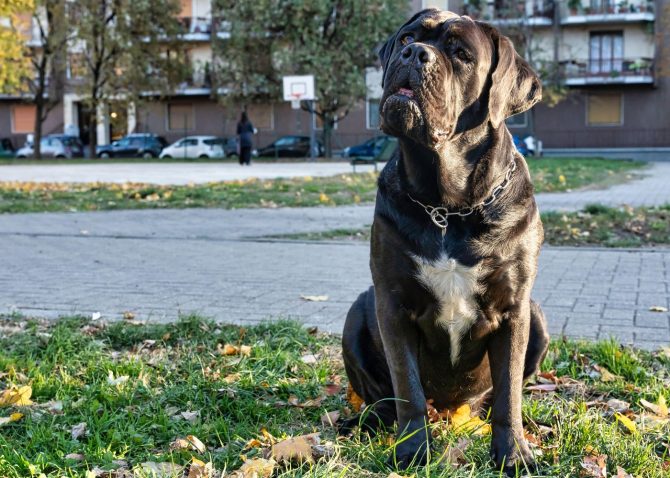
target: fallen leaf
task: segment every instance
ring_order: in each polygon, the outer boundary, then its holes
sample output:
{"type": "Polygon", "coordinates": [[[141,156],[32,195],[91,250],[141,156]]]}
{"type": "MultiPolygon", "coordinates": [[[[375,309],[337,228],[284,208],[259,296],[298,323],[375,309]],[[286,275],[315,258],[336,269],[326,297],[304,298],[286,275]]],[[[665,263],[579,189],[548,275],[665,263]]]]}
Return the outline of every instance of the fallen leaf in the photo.
{"type": "Polygon", "coordinates": [[[604,367],[600,367],[600,372],[601,376],[600,380],[603,382],[610,382],[615,381],[621,378],[621,377],[614,374],[613,374],[605,368],[604,367]]]}
{"type": "Polygon", "coordinates": [[[192,461],[189,469],[188,478],[208,478],[212,476],[213,470],[212,463],[210,462],[206,463],[192,456],[192,461]]]}
{"type": "Polygon", "coordinates": [[[251,354],[252,349],[251,346],[244,345],[240,346],[236,346],[231,344],[225,344],[221,347],[220,344],[217,347],[221,355],[228,356],[237,355],[249,357],[251,354]]]}
{"type": "Polygon", "coordinates": [[[107,383],[111,386],[117,386],[121,385],[127,381],[128,381],[129,377],[130,376],[124,375],[123,375],[115,377],[115,374],[110,370],[108,373],[107,383]]]}
{"type": "Polygon", "coordinates": [[[202,454],[206,452],[207,448],[206,447],[196,436],[192,435],[186,435],[186,440],[192,445],[195,450],[202,454]]]}
{"type": "Polygon", "coordinates": [[[624,469],[619,466],[617,466],[617,474],[613,477],[616,478],[633,478],[633,476],[627,473],[624,469]]]}
{"type": "Polygon", "coordinates": [[[465,456],[465,450],[471,445],[472,441],[467,438],[460,438],[455,445],[449,445],[444,451],[443,456],[446,462],[451,464],[456,467],[467,463],[465,456]]]}
{"type": "Polygon", "coordinates": [[[272,446],[271,455],[277,462],[289,462],[293,461],[304,462],[313,462],[313,459],[311,447],[320,443],[319,433],[312,434],[304,435],[284,440],[272,446]]]}
{"type": "Polygon", "coordinates": [[[640,403],[646,408],[651,411],[658,416],[662,418],[668,418],[669,414],[668,406],[667,406],[664,395],[660,394],[656,404],[651,403],[643,399],[640,400],[640,403]]]}
{"type": "Polygon", "coordinates": [[[14,386],[0,393],[0,407],[7,407],[11,406],[15,407],[28,406],[34,404],[30,399],[32,392],[32,387],[28,385],[18,387],[14,386]]]}
{"type": "Polygon", "coordinates": [[[80,437],[84,435],[86,432],[87,425],[85,422],[81,422],[71,428],[71,435],[72,439],[76,440],[80,437]]]}
{"type": "Polygon", "coordinates": [[[321,416],[321,422],[323,426],[330,427],[336,427],[336,423],[339,418],[341,412],[337,411],[331,411],[321,416]]]}
{"type": "Polygon", "coordinates": [[[317,363],[318,359],[317,355],[311,354],[306,354],[301,357],[301,361],[306,364],[313,364],[317,363]]]}
{"type": "Polygon", "coordinates": [[[651,306],[649,309],[649,311],[658,312],[668,312],[668,308],[667,308],[663,306],[651,306]]]}
{"type": "Polygon", "coordinates": [[[126,320],[133,320],[135,319],[135,315],[133,312],[129,311],[124,311],[122,315],[123,319],[126,320]]]}
{"type": "Polygon", "coordinates": [[[178,438],[173,441],[170,445],[170,450],[193,450],[197,451],[202,454],[206,452],[206,447],[195,435],[189,435],[184,438],[178,438]]]}
{"type": "Polygon", "coordinates": [[[173,478],[182,476],[183,468],[182,466],[172,463],[166,462],[146,462],[139,465],[139,471],[145,474],[139,476],[150,476],[153,478],[173,478]]]}
{"type": "Polygon", "coordinates": [[[358,395],[353,389],[349,383],[346,394],[346,400],[352,407],[355,412],[359,412],[365,404],[363,398],[358,395]]]}
{"type": "Polygon", "coordinates": [[[240,379],[241,375],[238,373],[233,373],[229,374],[223,378],[223,381],[229,384],[232,383],[236,382],[240,379]]]}
{"type": "Polygon", "coordinates": [[[583,471],[582,476],[593,478],[607,478],[607,474],[606,465],[607,455],[598,455],[596,456],[587,456],[583,458],[581,464],[583,471]]]}
{"type": "Polygon", "coordinates": [[[630,405],[628,402],[621,400],[615,399],[611,399],[606,402],[606,406],[616,412],[622,413],[630,409],[630,405]]]}
{"type": "Polygon", "coordinates": [[[68,454],[63,458],[76,461],[82,461],[86,458],[85,457],[83,454],[75,453],[71,453],[69,454],[68,454]]]}
{"type": "Polygon", "coordinates": [[[100,319],[102,316],[103,315],[99,312],[93,312],[91,316],[91,320],[95,321],[100,319]]]}
{"type": "Polygon", "coordinates": [[[200,412],[198,411],[185,411],[180,413],[181,417],[189,422],[193,423],[193,422],[197,421],[200,416],[200,412]]]}
{"type": "Polygon", "coordinates": [[[0,426],[2,426],[10,423],[15,422],[23,418],[24,414],[20,413],[14,413],[7,417],[0,417],[0,426]]]}
{"type": "Polygon", "coordinates": [[[339,394],[341,390],[341,386],[339,384],[329,383],[324,386],[323,391],[327,396],[334,396],[339,394]]]}
{"type": "Polygon", "coordinates": [[[415,476],[413,475],[409,476],[405,475],[400,475],[394,472],[391,472],[388,476],[387,478],[412,478],[415,476]]]}
{"type": "Polygon", "coordinates": [[[557,390],[558,386],[554,383],[543,383],[545,384],[540,384],[525,386],[526,390],[541,392],[552,392],[557,390]]]}
{"type": "Polygon", "coordinates": [[[306,301],[317,302],[321,302],[328,301],[329,297],[328,295],[301,295],[300,298],[306,301]]]}
{"type": "Polygon", "coordinates": [[[477,416],[471,416],[471,412],[469,404],[464,404],[458,408],[455,412],[449,415],[449,423],[451,428],[456,431],[463,431],[480,435],[487,435],[491,433],[491,425],[486,423],[477,416]]]}
{"type": "Polygon", "coordinates": [[[277,462],[273,459],[254,458],[256,459],[246,460],[240,468],[232,475],[236,478],[269,478],[273,473],[277,462]]]}
{"type": "Polygon", "coordinates": [[[616,412],[615,415],[616,418],[619,422],[623,426],[625,430],[632,434],[637,432],[637,429],[635,423],[623,414],[616,412]]]}

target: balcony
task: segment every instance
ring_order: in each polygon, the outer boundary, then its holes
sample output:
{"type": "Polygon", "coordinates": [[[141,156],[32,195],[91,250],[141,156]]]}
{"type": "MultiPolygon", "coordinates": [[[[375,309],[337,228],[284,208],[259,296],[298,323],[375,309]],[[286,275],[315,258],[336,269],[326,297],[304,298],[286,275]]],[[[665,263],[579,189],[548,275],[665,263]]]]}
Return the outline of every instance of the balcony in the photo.
{"type": "Polygon", "coordinates": [[[467,15],[475,19],[483,20],[500,27],[523,25],[536,26],[551,26],[553,22],[554,12],[554,2],[550,0],[531,0],[523,2],[515,2],[496,0],[481,6],[474,2],[464,4],[462,14],[467,15]]]}
{"type": "Polygon", "coordinates": [[[574,60],[566,62],[561,62],[562,75],[566,86],[608,85],[643,84],[654,84],[654,67],[652,58],[623,59],[619,58],[611,58],[609,59],[574,60]]]}
{"type": "Polygon", "coordinates": [[[561,25],[570,25],[592,23],[623,23],[646,22],[653,22],[655,18],[654,7],[653,1],[643,0],[623,0],[616,2],[613,0],[593,0],[589,3],[583,2],[579,0],[568,0],[561,12],[561,25]]]}
{"type": "Polygon", "coordinates": [[[182,36],[183,39],[189,41],[209,41],[212,33],[212,17],[180,17],[179,20],[182,26],[183,31],[182,36]]]}

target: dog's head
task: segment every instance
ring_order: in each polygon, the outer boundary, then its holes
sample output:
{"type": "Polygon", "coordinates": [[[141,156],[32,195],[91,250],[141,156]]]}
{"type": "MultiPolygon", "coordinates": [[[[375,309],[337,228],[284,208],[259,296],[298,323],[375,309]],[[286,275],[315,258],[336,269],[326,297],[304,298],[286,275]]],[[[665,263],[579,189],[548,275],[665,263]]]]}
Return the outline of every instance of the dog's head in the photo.
{"type": "Polygon", "coordinates": [[[510,40],[488,24],[474,21],[468,17],[435,9],[429,9],[416,14],[395,33],[381,49],[379,54],[384,69],[382,84],[384,90],[381,102],[382,130],[391,135],[410,139],[431,149],[437,149],[458,134],[476,127],[489,120],[495,129],[509,116],[525,111],[541,99],[541,82],[529,64],[516,53],[510,40]]]}

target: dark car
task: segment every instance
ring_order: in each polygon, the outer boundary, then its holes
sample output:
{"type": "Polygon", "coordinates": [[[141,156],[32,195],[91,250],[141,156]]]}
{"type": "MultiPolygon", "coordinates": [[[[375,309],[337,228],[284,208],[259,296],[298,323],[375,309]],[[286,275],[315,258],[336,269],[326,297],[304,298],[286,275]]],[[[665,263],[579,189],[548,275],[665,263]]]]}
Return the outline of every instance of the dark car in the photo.
{"type": "Polygon", "coordinates": [[[530,152],[527,147],[525,142],[519,136],[515,135],[512,136],[513,142],[514,144],[519,153],[520,153],[525,157],[529,156],[530,152]]]}
{"type": "Polygon", "coordinates": [[[167,145],[167,141],[162,137],[148,133],[146,134],[130,134],[108,145],[101,145],[96,148],[96,156],[100,158],[123,157],[133,157],[154,158],[159,156],[163,148],[167,145]]]}
{"type": "Polygon", "coordinates": [[[0,158],[13,158],[15,155],[15,150],[12,144],[10,139],[6,138],[2,138],[0,141],[0,158]]]}
{"type": "MultiPolygon", "coordinates": [[[[273,157],[306,157],[310,156],[310,138],[307,136],[292,136],[282,136],[269,145],[258,149],[258,156],[273,157]]],[[[323,156],[323,147],[317,140],[315,156],[323,156]]]]}
{"type": "Polygon", "coordinates": [[[225,156],[225,157],[238,156],[237,138],[233,137],[218,137],[215,141],[222,146],[225,156]]]}
{"type": "MultiPolygon", "coordinates": [[[[84,157],[83,146],[78,137],[59,134],[53,134],[47,135],[41,138],[40,145],[41,154],[43,157],[66,158],[73,158],[84,157]]],[[[17,158],[27,158],[34,156],[34,145],[31,143],[27,143],[15,153],[17,158]]]]}
{"type": "Polygon", "coordinates": [[[345,148],[342,152],[342,157],[377,157],[385,145],[388,141],[392,141],[395,139],[384,135],[381,135],[370,139],[361,144],[345,148]]]}

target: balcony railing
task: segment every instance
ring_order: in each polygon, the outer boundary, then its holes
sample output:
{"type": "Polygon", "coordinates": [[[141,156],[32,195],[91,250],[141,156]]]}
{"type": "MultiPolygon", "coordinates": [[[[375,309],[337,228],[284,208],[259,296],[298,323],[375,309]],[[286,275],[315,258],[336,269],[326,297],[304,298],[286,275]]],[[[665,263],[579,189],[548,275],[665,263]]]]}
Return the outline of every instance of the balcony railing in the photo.
{"type": "Polygon", "coordinates": [[[473,3],[463,5],[462,14],[477,19],[485,20],[498,25],[526,24],[531,25],[551,25],[553,21],[555,5],[552,0],[530,0],[525,2],[503,1],[498,1],[486,4],[480,7],[473,3]]]}
{"type": "Polygon", "coordinates": [[[572,1],[568,0],[564,5],[561,16],[563,24],[578,23],[615,22],[653,21],[655,17],[654,14],[654,2],[646,0],[621,0],[617,1],[611,0],[572,1]]]}
{"type": "Polygon", "coordinates": [[[638,58],[634,59],[616,58],[600,58],[585,60],[574,60],[567,62],[562,62],[561,66],[566,85],[575,86],[594,84],[648,84],[654,81],[654,66],[652,58],[638,58]]]}
{"type": "Polygon", "coordinates": [[[212,17],[181,17],[179,19],[183,29],[183,35],[185,39],[200,40],[198,39],[208,40],[212,32],[212,17]]]}

